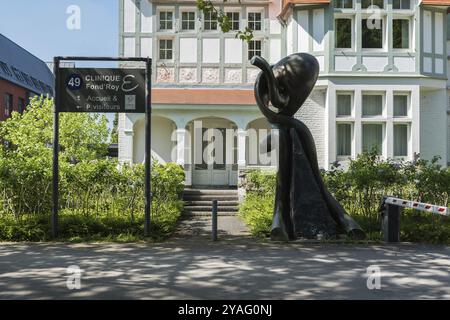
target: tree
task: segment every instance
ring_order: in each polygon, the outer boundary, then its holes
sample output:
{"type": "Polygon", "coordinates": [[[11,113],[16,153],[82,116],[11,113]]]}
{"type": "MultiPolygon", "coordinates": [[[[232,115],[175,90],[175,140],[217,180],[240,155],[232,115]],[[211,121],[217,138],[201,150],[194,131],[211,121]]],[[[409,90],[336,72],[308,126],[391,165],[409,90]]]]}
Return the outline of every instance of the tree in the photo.
{"type": "MultiPolygon", "coordinates": [[[[16,217],[23,212],[36,213],[49,212],[51,201],[52,161],[53,126],[53,100],[41,97],[34,97],[23,114],[14,111],[11,117],[5,121],[0,123],[0,205],[6,207],[3,211],[14,212],[16,217]]],[[[85,114],[62,113],[60,117],[60,166],[62,172],[74,164],[83,161],[88,162],[93,160],[105,158],[107,153],[109,131],[107,125],[107,120],[105,116],[85,114]]]]}
{"type": "MultiPolygon", "coordinates": [[[[197,0],[197,5],[198,9],[202,11],[204,14],[213,13],[217,18],[218,24],[222,32],[227,33],[231,31],[232,27],[231,23],[229,18],[224,11],[215,7],[211,0],[197,0]]],[[[240,30],[236,33],[236,37],[243,41],[250,42],[253,38],[253,30],[247,26],[244,31],[240,30]]],[[[229,0],[223,0],[224,4],[229,0]]],[[[238,0],[239,4],[242,1],[238,0]]]]}

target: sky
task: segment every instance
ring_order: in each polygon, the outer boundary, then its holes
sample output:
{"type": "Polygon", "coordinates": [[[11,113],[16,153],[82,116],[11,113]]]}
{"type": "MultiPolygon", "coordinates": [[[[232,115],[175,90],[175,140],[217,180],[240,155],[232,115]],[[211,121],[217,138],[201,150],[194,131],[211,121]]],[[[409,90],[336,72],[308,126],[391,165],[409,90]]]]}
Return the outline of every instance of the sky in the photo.
{"type": "MultiPolygon", "coordinates": [[[[118,0],[0,0],[0,33],[12,40],[45,62],[52,62],[54,56],[118,56],[119,38],[119,7],[118,0]],[[73,5],[78,6],[80,14],[80,29],[76,28],[77,19],[73,19],[75,11],[66,12],[73,5]],[[76,29],[69,29],[66,24],[69,19],[70,25],[76,29]]],[[[111,63],[98,63],[97,67],[112,67],[111,63]]],[[[89,66],[94,66],[94,63],[77,63],[78,67],[89,66]]],[[[113,116],[107,115],[111,125],[113,116]]]]}
{"type": "Polygon", "coordinates": [[[52,61],[54,56],[75,55],[86,56],[90,55],[97,56],[118,56],[118,34],[119,28],[118,19],[118,0],[0,0],[0,32],[44,61],[52,61]],[[65,13],[72,4],[80,8],[80,29],[70,30],[67,26],[67,20],[73,15],[65,13]]]}

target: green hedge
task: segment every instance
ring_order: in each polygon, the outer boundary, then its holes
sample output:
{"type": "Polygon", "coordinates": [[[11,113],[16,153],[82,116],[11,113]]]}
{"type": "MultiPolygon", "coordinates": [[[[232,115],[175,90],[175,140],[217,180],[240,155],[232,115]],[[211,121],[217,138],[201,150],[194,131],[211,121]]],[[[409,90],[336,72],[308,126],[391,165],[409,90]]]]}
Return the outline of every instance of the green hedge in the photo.
{"type": "MultiPolygon", "coordinates": [[[[333,164],[330,170],[322,172],[326,185],[336,198],[368,234],[368,239],[375,240],[381,240],[380,226],[381,222],[378,210],[383,196],[388,195],[448,206],[450,198],[450,168],[443,168],[438,164],[439,159],[435,158],[430,161],[420,159],[414,162],[401,162],[390,160],[383,160],[374,152],[361,154],[356,160],[351,160],[347,170],[343,170],[338,163],[333,164]]],[[[246,222],[254,235],[264,237],[269,236],[271,227],[276,180],[275,172],[269,173],[257,170],[248,172],[244,186],[248,195],[240,207],[240,215],[246,222]]],[[[412,210],[404,210],[401,221],[401,237],[403,241],[450,244],[450,218],[412,210]]]]}

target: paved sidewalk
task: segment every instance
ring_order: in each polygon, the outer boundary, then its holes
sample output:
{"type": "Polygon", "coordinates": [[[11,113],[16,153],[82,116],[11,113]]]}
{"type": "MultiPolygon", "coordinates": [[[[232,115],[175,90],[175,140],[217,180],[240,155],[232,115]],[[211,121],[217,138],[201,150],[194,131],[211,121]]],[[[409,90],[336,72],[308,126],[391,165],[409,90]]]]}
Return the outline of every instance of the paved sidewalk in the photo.
{"type": "MultiPolygon", "coordinates": [[[[186,217],[182,219],[175,233],[172,238],[176,240],[192,240],[197,241],[200,239],[204,240],[212,238],[212,221],[211,217],[193,216],[195,217],[186,217]]],[[[218,238],[222,240],[239,240],[252,238],[251,237],[249,230],[245,223],[237,216],[218,216],[218,238]]]]}
{"type": "Polygon", "coordinates": [[[450,299],[450,247],[412,245],[406,244],[395,246],[365,246],[286,244],[259,243],[249,238],[243,240],[223,241],[212,243],[206,238],[195,241],[179,238],[168,243],[160,244],[0,244],[0,299],[48,299],[52,298],[99,299],[418,299],[450,299]],[[77,264],[82,270],[81,290],[71,291],[66,288],[66,267],[77,264]],[[366,284],[366,267],[377,264],[381,269],[381,290],[368,290],[366,284]]]}

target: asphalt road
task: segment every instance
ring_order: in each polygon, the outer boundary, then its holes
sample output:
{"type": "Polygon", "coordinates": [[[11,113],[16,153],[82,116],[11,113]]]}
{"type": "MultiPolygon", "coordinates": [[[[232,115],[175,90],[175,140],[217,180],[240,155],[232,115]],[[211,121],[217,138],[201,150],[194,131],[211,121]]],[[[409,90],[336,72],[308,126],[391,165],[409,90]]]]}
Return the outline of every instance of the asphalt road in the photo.
{"type": "Polygon", "coordinates": [[[250,239],[227,240],[212,244],[206,237],[194,239],[176,239],[171,242],[160,244],[0,244],[0,299],[233,299],[438,299],[450,299],[450,247],[402,244],[397,246],[367,246],[300,244],[278,244],[258,243],[250,239]],[[80,290],[69,290],[67,286],[67,268],[74,265],[81,268],[80,290]],[[367,286],[367,267],[377,265],[381,272],[381,288],[369,290],[367,286]]]}

